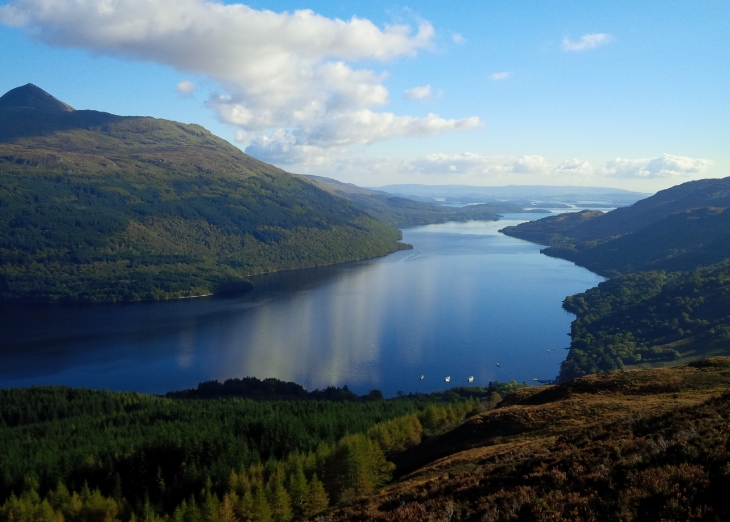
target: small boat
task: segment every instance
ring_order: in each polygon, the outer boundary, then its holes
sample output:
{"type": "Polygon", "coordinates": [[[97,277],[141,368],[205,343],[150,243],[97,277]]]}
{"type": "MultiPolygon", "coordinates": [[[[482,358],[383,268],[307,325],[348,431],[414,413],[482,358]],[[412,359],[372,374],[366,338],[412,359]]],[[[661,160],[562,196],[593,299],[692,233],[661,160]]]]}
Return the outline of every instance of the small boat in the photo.
{"type": "Polygon", "coordinates": [[[500,363],[496,363],[496,366],[499,367],[500,367],[500,363]]]}
{"type": "Polygon", "coordinates": [[[424,378],[424,375],[421,375],[420,378],[420,380],[424,380],[425,376],[424,378]]]}
{"type": "Polygon", "coordinates": [[[547,352],[549,353],[552,351],[548,349],[547,352]]]}
{"type": "Polygon", "coordinates": [[[536,382],[540,380],[537,378],[534,378],[531,380],[536,382]]]}
{"type": "Polygon", "coordinates": [[[471,383],[474,381],[474,377],[473,376],[469,376],[468,378],[468,382],[471,383]]]}
{"type": "Polygon", "coordinates": [[[445,378],[445,382],[450,382],[450,376],[446,376],[445,378]]]}

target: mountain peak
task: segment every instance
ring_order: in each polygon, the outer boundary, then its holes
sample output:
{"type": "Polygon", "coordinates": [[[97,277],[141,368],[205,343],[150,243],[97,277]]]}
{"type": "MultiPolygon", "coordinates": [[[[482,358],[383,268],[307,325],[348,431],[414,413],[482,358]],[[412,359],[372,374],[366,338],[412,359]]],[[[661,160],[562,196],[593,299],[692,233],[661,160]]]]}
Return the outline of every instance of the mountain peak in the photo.
{"type": "Polygon", "coordinates": [[[33,109],[41,112],[50,113],[54,113],[73,112],[74,108],[57,99],[50,94],[33,84],[29,83],[23,86],[18,87],[9,91],[0,98],[0,109],[33,109]]]}

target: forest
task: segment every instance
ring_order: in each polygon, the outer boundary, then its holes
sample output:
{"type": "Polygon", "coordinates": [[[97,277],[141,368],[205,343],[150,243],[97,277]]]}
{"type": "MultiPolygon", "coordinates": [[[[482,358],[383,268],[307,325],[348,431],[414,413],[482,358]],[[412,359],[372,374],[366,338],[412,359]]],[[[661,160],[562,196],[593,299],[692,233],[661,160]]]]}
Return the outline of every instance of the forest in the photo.
{"type": "Polygon", "coordinates": [[[722,263],[685,272],[643,272],[614,277],[583,293],[567,297],[563,308],[577,316],[571,327],[571,344],[568,356],[561,366],[559,379],[563,381],[591,373],[619,370],[631,365],[648,365],[676,363],[688,358],[698,358],[726,352],[730,338],[730,259],[722,263]]]}
{"type": "Polygon", "coordinates": [[[293,383],[249,381],[250,386],[274,390],[267,396],[259,393],[257,398],[171,398],[129,393],[53,387],[0,390],[0,521],[37,520],[105,521],[122,520],[228,521],[232,520],[285,521],[314,514],[337,502],[369,493],[390,481],[394,467],[392,457],[473,414],[490,409],[501,399],[499,393],[521,388],[517,383],[492,383],[486,388],[461,388],[433,394],[404,395],[385,401],[377,389],[362,397],[340,389],[329,390],[336,400],[315,398],[285,399],[275,391],[290,388],[293,383]]]}

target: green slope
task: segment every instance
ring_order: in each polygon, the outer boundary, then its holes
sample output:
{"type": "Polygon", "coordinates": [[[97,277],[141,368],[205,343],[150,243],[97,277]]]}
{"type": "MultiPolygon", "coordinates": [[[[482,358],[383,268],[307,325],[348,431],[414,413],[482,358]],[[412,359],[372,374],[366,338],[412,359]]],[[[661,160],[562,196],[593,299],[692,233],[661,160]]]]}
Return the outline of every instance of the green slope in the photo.
{"type": "Polygon", "coordinates": [[[122,117],[94,111],[76,111],[32,85],[14,89],[0,99],[0,299],[6,301],[103,301],[157,299],[208,294],[257,273],[322,265],[384,255],[400,248],[400,232],[376,221],[344,199],[320,189],[313,184],[252,158],[199,126],[143,117],[122,117]]]}

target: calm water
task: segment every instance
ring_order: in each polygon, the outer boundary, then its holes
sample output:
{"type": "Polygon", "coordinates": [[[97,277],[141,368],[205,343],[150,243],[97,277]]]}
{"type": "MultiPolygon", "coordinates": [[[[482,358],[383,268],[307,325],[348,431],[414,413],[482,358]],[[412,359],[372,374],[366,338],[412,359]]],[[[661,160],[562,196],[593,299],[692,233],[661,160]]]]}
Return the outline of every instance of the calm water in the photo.
{"type": "Polygon", "coordinates": [[[272,377],[301,383],[308,389],[345,384],[360,394],[377,387],[390,397],[398,391],[431,391],[464,384],[470,374],[478,386],[493,380],[553,379],[569,345],[569,326],[573,316],[560,308],[564,297],[599,284],[602,278],[574,264],[540,255],[539,246],[498,234],[497,229],[542,215],[514,214],[499,222],[448,223],[405,230],[403,239],[416,247],[383,258],[338,266],[269,275],[255,280],[256,290],[245,297],[227,300],[207,298],[158,303],[56,307],[13,307],[0,310],[0,387],[57,384],[157,393],[194,387],[201,381],[247,376],[272,377]],[[451,384],[443,381],[450,374],[451,384]]]}

